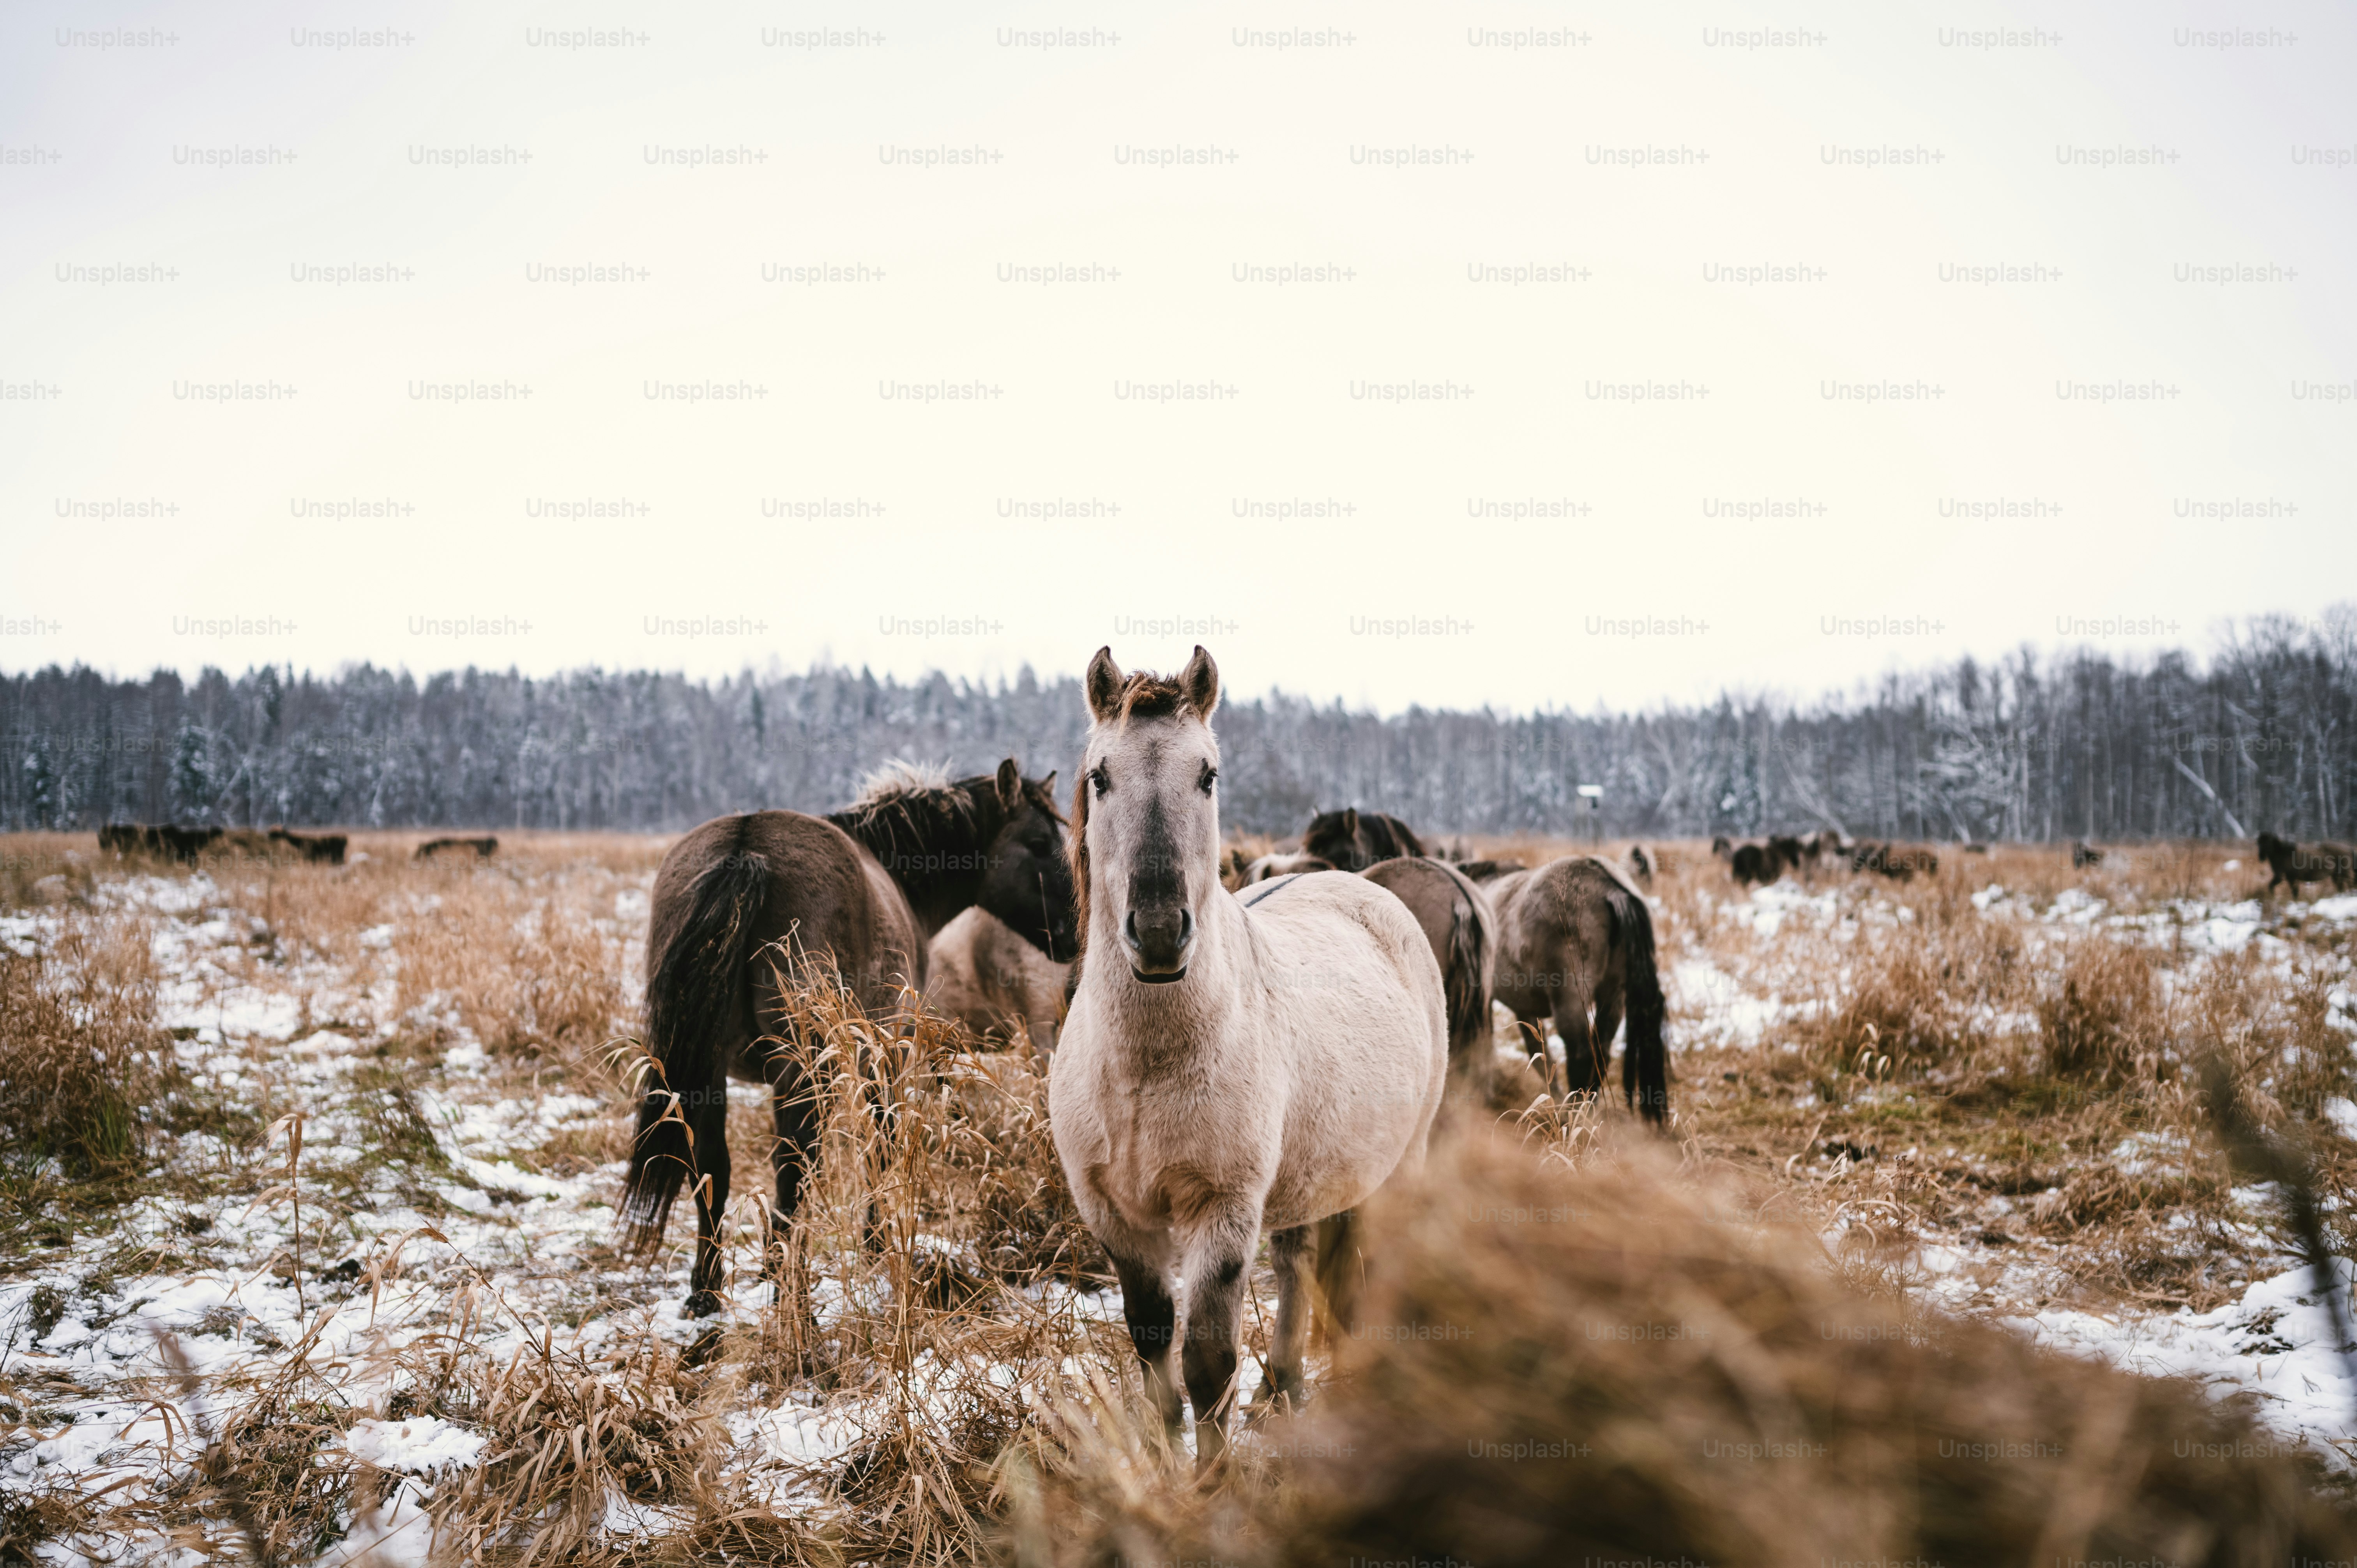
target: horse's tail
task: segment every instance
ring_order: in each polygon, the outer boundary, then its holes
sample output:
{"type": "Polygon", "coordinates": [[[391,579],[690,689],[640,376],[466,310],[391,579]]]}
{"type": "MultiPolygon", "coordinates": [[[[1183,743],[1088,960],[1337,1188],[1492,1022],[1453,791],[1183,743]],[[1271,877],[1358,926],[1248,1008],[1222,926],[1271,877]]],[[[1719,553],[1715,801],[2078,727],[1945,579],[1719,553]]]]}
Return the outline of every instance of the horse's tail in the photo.
{"type": "Polygon", "coordinates": [[[1665,1123],[1667,1105],[1667,1063],[1663,1031],[1665,1003],[1658,974],[1654,938],[1649,908],[1642,897],[1616,886],[1609,896],[1621,949],[1626,1004],[1626,1040],[1623,1055],[1624,1094],[1649,1122],[1665,1123]]]}
{"type": "Polygon", "coordinates": [[[656,1069],[642,1095],[621,1208],[629,1250],[644,1251],[659,1243],[673,1204],[683,1184],[697,1168],[694,1145],[697,1128],[709,1128],[725,1137],[725,1035],[742,987],[754,918],[767,893],[770,867],[762,854],[737,846],[699,874],[689,887],[690,911],[656,959],[648,983],[648,1024],[645,1048],[656,1069]],[[722,1114],[712,1115],[707,1101],[723,1106],[722,1114]]]}
{"type": "Polygon", "coordinates": [[[1491,1033],[1490,933],[1482,916],[1484,900],[1476,886],[1454,867],[1435,860],[1447,872],[1458,896],[1452,913],[1447,946],[1448,961],[1442,974],[1451,1060],[1486,1042],[1491,1033]]]}
{"type": "Polygon", "coordinates": [[[1345,1209],[1317,1221],[1315,1278],[1318,1299],[1323,1303],[1333,1331],[1346,1335],[1356,1326],[1359,1303],[1364,1282],[1364,1260],[1360,1242],[1361,1226],[1356,1209],[1345,1209]]]}

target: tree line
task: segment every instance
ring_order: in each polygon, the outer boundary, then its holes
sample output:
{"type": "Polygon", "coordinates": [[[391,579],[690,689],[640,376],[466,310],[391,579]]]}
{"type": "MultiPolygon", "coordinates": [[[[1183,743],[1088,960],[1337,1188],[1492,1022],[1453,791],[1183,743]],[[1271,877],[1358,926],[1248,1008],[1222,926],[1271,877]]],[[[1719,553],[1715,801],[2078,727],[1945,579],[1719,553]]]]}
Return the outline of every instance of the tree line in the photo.
{"type": "MultiPolygon", "coordinates": [[[[1257,832],[1296,833],[1313,811],[1357,803],[1432,831],[1674,837],[1835,827],[1859,837],[1979,841],[2234,836],[2352,837],[2357,809],[2357,606],[2339,606],[2313,623],[2259,617],[2226,632],[2205,661],[2181,650],[2134,660],[2084,649],[1894,672],[1851,693],[1800,703],[1727,693],[1709,704],[1630,714],[1413,709],[1388,717],[1280,693],[1222,707],[1223,819],[1257,832]]],[[[705,681],[651,671],[583,670],[544,678],[471,668],[425,677],[360,664],[324,677],[273,666],[119,680],[81,666],[0,675],[0,828],[81,830],[113,821],[234,825],[678,830],[733,810],[838,807],[871,768],[902,757],[980,773],[1012,754],[1034,775],[1060,768],[1066,788],[1083,737],[1085,707],[1074,679],[979,684],[936,674],[910,682],[833,667],[705,681]]]]}

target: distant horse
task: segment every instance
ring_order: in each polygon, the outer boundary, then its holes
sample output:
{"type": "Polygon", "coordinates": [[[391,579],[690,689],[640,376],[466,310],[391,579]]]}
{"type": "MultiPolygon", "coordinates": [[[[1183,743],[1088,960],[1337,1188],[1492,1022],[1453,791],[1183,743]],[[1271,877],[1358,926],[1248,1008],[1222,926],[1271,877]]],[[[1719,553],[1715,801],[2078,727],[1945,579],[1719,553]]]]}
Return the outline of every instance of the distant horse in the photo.
{"type": "Polygon", "coordinates": [[[924,997],[929,1009],[960,1021],[975,1035],[988,1038],[1011,1039],[1011,1026],[1022,1023],[1033,1051],[1044,1059],[1052,1052],[1062,1016],[1070,964],[1055,961],[990,912],[977,906],[957,915],[931,941],[924,997]]]}
{"type": "Polygon", "coordinates": [[[1279,852],[1257,857],[1243,867],[1241,877],[1230,886],[1233,890],[1278,876],[1309,872],[1338,869],[1332,862],[1309,854],[1279,852]]]}
{"type": "Polygon", "coordinates": [[[1496,921],[1486,897],[1456,865],[1432,857],[1408,856],[1382,860],[1360,875],[1391,891],[1414,914],[1440,967],[1448,1027],[1450,1082],[1464,1102],[1478,1110],[1486,1106],[1494,1060],[1491,1008],[1497,949],[1496,921]]]}
{"type": "Polygon", "coordinates": [[[686,1316],[717,1311],[721,1265],[717,1233],[731,1172],[726,1135],[727,1076],[771,1086],[777,1216],[793,1216],[821,1127],[780,983],[815,974],[838,974],[872,1017],[899,1014],[904,987],[921,990],[928,979],[928,940],[961,912],[978,904],[1054,960],[1072,958],[1077,943],[1072,886],[1049,780],[1025,780],[1011,757],[996,773],[952,781],[899,767],[876,777],[850,808],[823,818],[782,810],[716,818],[685,835],[665,854],[654,883],[648,939],[646,1052],[660,1071],[642,1096],[621,1209],[629,1247],[640,1251],[658,1244],[679,1188],[693,1178],[699,1235],[686,1316]]]}
{"type": "Polygon", "coordinates": [[[2100,865],[2104,858],[2103,852],[2091,846],[2084,840],[2073,842],[2072,848],[2072,863],[2073,870],[2085,869],[2100,865]]]}
{"type": "Polygon", "coordinates": [[[1849,865],[1853,874],[1872,871],[1896,881],[1907,882],[1918,872],[1929,875],[1937,873],[1937,854],[1926,848],[1884,843],[1863,843],[1853,846],[1849,854],[1849,865]]]}
{"type": "Polygon", "coordinates": [[[222,835],[223,830],[218,827],[188,828],[171,824],[116,824],[102,825],[98,835],[101,849],[119,855],[139,854],[193,865],[199,854],[213,845],[222,835]]]}
{"type": "Polygon", "coordinates": [[[279,826],[268,833],[272,841],[286,847],[307,863],[339,865],[345,864],[349,840],[346,834],[308,834],[295,832],[279,826]]]}
{"type": "Polygon", "coordinates": [[[480,858],[490,858],[497,850],[498,841],[495,836],[485,835],[477,837],[440,837],[420,843],[413,858],[420,861],[435,858],[446,853],[470,851],[480,858]]]}
{"type": "Polygon", "coordinates": [[[1478,885],[1491,882],[1501,876],[1528,868],[1524,862],[1510,858],[1483,858],[1455,863],[1456,869],[1469,880],[1478,885]]]}
{"type": "Polygon", "coordinates": [[[1170,1367],[1176,1320],[1171,1278],[1182,1280],[1188,1319],[1180,1369],[1194,1411],[1199,1464],[1219,1456],[1237,1367],[1240,1308],[1261,1232],[1268,1230],[1280,1297],[1268,1359],[1272,1398],[1299,1398],[1313,1270],[1338,1319],[1351,1323],[1357,1249],[1351,1213],[1398,1171],[1420,1165],[1447,1078],[1448,1028],[1441,974],[1424,934],[1399,899],[1361,877],[1313,872],[1230,893],[1219,885],[1218,748],[1208,722],[1218,703],[1218,671],[1200,647],[1177,680],[1121,672],[1106,648],[1090,661],[1085,686],[1092,721],[1074,800],[1071,855],[1088,952],[1050,1074],[1050,1122],[1060,1162],[1081,1215],[1112,1259],[1150,1398],[1173,1434],[1185,1411],[1170,1367]]]}
{"type": "Polygon", "coordinates": [[[1641,886],[1650,886],[1655,876],[1656,869],[1654,856],[1641,843],[1632,845],[1629,853],[1630,868],[1636,881],[1641,886]]]}
{"type": "Polygon", "coordinates": [[[1650,1122],[1662,1123],[1667,1115],[1667,1069],[1663,1028],[1665,1004],[1659,979],[1651,913],[1642,896],[1616,867],[1595,856],[1572,856],[1502,878],[1486,889],[1497,918],[1500,950],[1494,972],[1494,995],[1516,1015],[1533,1044],[1533,1061],[1551,1088],[1556,1080],[1545,1046],[1549,1024],[1565,1043],[1567,1091],[1582,1095],[1601,1090],[1614,1036],[1626,1015],[1629,1036],[1623,1052],[1624,1095],[1650,1122]]]}
{"type": "Polygon", "coordinates": [[[1302,853],[1326,861],[1338,869],[1361,872],[1379,861],[1404,855],[1421,855],[1426,853],[1418,836],[1398,819],[1381,812],[1361,812],[1354,808],[1315,815],[1302,840],[1302,853]]]}
{"type": "Polygon", "coordinates": [[[2357,882],[2357,850],[2349,845],[2329,842],[2305,846],[2264,832],[2257,838],[2258,855],[2274,873],[2265,891],[2272,891],[2276,886],[2288,886],[2297,897],[2300,884],[2330,882],[2336,891],[2345,891],[2357,882]]]}
{"type": "Polygon", "coordinates": [[[1779,880],[1785,867],[1783,854],[1773,842],[1768,844],[1752,843],[1734,844],[1723,837],[1714,841],[1713,853],[1727,863],[1735,880],[1744,886],[1770,884],[1779,880]]]}

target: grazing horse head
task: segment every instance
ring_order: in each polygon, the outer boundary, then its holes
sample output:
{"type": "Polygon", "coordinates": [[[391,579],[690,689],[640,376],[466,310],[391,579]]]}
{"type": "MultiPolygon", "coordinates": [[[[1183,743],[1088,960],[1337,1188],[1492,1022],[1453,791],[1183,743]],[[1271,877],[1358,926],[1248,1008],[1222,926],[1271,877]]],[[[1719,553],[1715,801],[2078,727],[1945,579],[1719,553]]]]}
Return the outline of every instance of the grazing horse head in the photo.
{"type": "Polygon", "coordinates": [[[1071,854],[1084,942],[1092,940],[1124,954],[1135,979],[1153,985],[1184,979],[1205,899],[1222,892],[1216,785],[1220,751],[1209,723],[1219,699],[1218,670],[1200,646],[1177,679],[1121,671],[1105,647],[1090,661],[1085,686],[1092,719],[1074,800],[1071,854]]]}
{"type": "Polygon", "coordinates": [[[1004,759],[990,785],[1003,818],[985,854],[983,876],[974,902],[1016,931],[1053,961],[1069,963],[1079,952],[1079,928],[1071,871],[1064,848],[1064,822],[1053,800],[1054,772],[1039,781],[1023,779],[1014,758],[1004,759]]]}
{"type": "Polygon", "coordinates": [[[1329,862],[1337,869],[1361,873],[1381,861],[1405,856],[1422,856],[1424,844],[1405,823],[1388,814],[1351,808],[1315,815],[1302,840],[1302,854],[1329,862]]]}

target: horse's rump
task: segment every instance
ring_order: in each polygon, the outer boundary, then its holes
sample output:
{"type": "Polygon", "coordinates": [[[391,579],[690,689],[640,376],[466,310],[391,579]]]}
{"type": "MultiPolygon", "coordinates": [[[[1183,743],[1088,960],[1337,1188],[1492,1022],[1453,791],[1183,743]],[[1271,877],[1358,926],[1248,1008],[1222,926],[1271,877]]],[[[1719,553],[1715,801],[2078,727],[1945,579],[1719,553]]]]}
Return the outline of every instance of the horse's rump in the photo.
{"type": "Polygon", "coordinates": [[[1496,949],[1494,919],[1484,896],[1458,868],[1439,860],[1424,857],[1403,857],[1377,863],[1361,875],[1394,893],[1415,918],[1440,965],[1452,1067],[1462,1074],[1486,1065],[1491,1037],[1491,992],[1496,949]]]}

